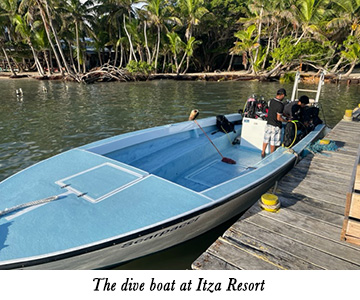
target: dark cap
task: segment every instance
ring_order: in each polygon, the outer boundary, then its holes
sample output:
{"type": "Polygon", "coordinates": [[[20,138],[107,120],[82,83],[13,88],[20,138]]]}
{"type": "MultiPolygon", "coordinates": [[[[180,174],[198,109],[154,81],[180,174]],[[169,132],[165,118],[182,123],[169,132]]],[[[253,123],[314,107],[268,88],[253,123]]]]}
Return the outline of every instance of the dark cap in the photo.
{"type": "Polygon", "coordinates": [[[302,102],[301,103],[306,105],[309,104],[309,97],[305,95],[302,95],[299,99],[298,101],[302,102]]]}
{"type": "Polygon", "coordinates": [[[286,90],[283,88],[282,88],[277,91],[277,95],[285,95],[286,97],[287,93],[286,95],[286,90]]]}

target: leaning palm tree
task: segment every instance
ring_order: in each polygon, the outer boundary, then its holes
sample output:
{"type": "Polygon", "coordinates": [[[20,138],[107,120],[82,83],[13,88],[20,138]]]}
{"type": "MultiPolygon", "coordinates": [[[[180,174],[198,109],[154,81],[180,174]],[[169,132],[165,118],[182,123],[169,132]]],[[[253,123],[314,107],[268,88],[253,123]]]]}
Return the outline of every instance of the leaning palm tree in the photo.
{"type": "Polygon", "coordinates": [[[60,57],[59,52],[62,53],[61,57],[69,73],[69,69],[63,54],[62,49],[60,42],[58,38],[56,40],[57,50],[54,43],[52,39],[52,34],[57,37],[57,35],[52,23],[52,15],[49,19],[49,15],[48,10],[50,9],[45,9],[45,1],[47,7],[49,1],[39,0],[21,0],[19,7],[19,11],[23,13],[31,10],[34,11],[35,9],[39,11],[46,33],[47,37],[52,49],[60,71],[63,76],[64,72],[62,65],[60,57]]]}
{"type": "Polygon", "coordinates": [[[38,72],[41,76],[45,75],[43,68],[39,60],[35,49],[34,48],[32,40],[32,27],[30,27],[35,25],[33,22],[31,26],[26,22],[27,14],[23,17],[19,15],[15,15],[13,18],[13,23],[16,24],[15,31],[20,34],[20,35],[23,39],[29,46],[32,52],[34,59],[38,72]]]}

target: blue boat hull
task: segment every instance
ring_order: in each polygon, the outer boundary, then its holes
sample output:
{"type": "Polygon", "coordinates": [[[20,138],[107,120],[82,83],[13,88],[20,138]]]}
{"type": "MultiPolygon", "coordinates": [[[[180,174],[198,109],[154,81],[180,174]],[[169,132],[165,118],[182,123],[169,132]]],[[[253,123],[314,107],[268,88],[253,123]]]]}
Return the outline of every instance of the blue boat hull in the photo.
{"type": "MultiPolygon", "coordinates": [[[[71,150],[39,163],[7,179],[0,184],[0,211],[28,203],[28,207],[6,213],[0,219],[0,269],[26,268],[43,269],[98,269],[135,259],[170,247],[198,236],[246,210],[296,163],[297,156],[283,147],[261,161],[259,151],[238,145],[232,146],[231,141],[240,134],[242,125],[236,125],[236,131],[226,135],[216,130],[214,117],[198,121],[221,152],[237,161],[236,165],[225,164],[194,122],[187,122],[159,127],[121,135],[71,150]],[[59,197],[54,200],[38,204],[31,203],[55,195],[59,197]]],[[[321,134],[323,126],[319,126],[292,148],[297,153],[301,153],[306,146],[321,134]]],[[[231,121],[241,120],[241,115],[229,115],[231,121]]]]}

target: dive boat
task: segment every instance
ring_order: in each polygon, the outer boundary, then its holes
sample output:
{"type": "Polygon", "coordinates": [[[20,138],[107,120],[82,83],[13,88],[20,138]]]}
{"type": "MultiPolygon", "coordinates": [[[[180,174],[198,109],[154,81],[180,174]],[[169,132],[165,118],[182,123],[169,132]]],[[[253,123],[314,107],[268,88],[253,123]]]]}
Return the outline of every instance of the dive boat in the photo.
{"type": "Polygon", "coordinates": [[[320,136],[325,125],[319,125],[290,149],[282,147],[262,159],[261,150],[264,128],[266,121],[246,118],[239,113],[226,116],[235,126],[233,131],[227,133],[217,130],[215,117],[183,122],[122,134],[70,150],[40,162],[0,182],[0,269],[97,269],[106,268],[163,250],[196,237],[243,212],[252,205],[287,172],[292,168],[305,148],[320,136]],[[235,165],[222,160],[219,154],[227,157],[235,165]]]}

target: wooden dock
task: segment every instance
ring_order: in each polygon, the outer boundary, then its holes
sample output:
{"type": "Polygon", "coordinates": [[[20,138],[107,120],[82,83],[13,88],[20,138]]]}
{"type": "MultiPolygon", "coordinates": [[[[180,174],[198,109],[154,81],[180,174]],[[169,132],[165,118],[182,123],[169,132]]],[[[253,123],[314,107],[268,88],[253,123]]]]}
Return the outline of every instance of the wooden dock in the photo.
{"type": "Polygon", "coordinates": [[[207,270],[229,270],[233,269],[256,270],[290,269],[297,270],[327,269],[334,270],[345,270],[360,269],[360,246],[348,242],[341,239],[347,195],[351,188],[354,166],[359,164],[360,122],[349,122],[341,120],[326,137],[335,142],[339,147],[338,151],[321,152],[323,154],[310,154],[302,160],[285,176],[279,182],[275,193],[281,202],[281,208],[277,213],[269,212],[261,209],[259,203],[254,204],[246,213],[199,257],[192,265],[192,269],[207,270]]]}

